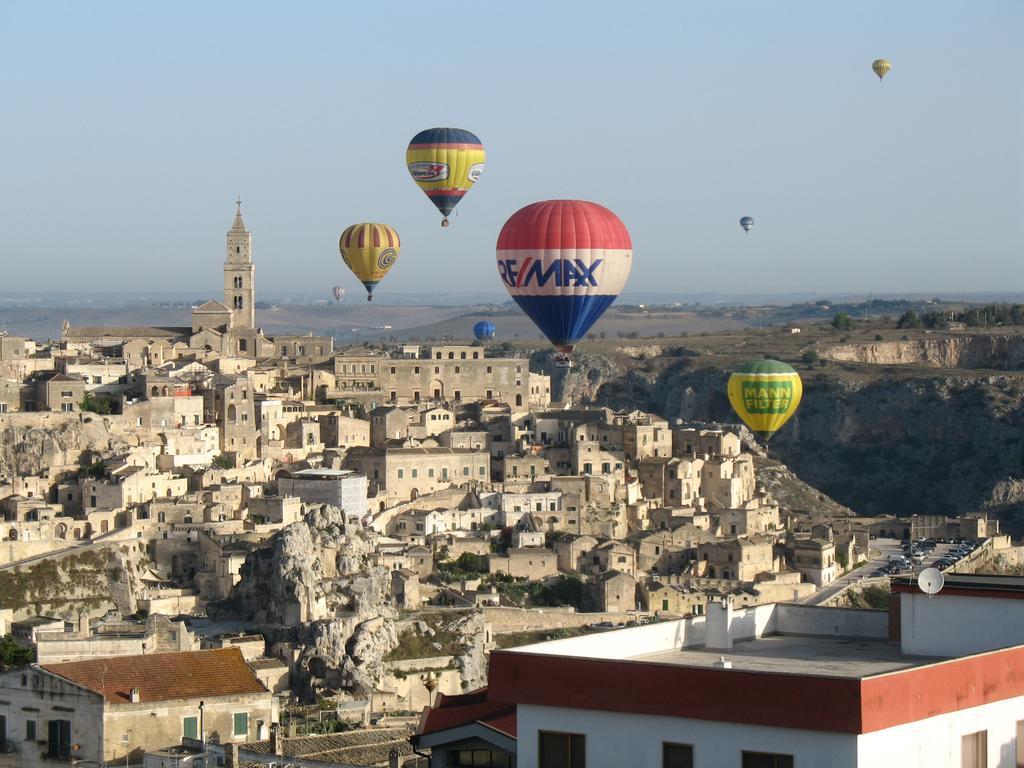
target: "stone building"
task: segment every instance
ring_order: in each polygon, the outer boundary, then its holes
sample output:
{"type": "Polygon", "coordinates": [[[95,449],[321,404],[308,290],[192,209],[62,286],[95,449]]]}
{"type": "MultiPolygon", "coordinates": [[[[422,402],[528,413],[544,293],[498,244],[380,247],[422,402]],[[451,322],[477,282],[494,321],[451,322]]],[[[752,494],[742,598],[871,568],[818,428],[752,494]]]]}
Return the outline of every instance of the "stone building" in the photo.
{"type": "Polygon", "coordinates": [[[488,555],[488,569],[491,574],[502,572],[513,577],[522,577],[532,580],[539,580],[556,575],[558,571],[556,554],[550,550],[533,548],[519,549],[510,548],[507,552],[502,554],[494,553],[488,555]]]}
{"type": "Polygon", "coordinates": [[[328,393],[328,398],[349,398],[376,405],[384,404],[407,405],[425,401],[468,402],[482,400],[499,400],[516,407],[545,406],[550,402],[550,378],[545,375],[531,373],[526,358],[485,358],[481,347],[450,345],[430,347],[419,358],[391,357],[361,353],[346,353],[335,356],[336,390],[328,393]]]}
{"type": "Polygon", "coordinates": [[[5,743],[17,752],[24,765],[39,765],[43,760],[103,764],[139,762],[145,751],[180,743],[183,738],[205,738],[227,744],[267,738],[277,715],[273,696],[257,678],[236,647],[219,650],[120,656],[26,667],[0,674],[0,722],[5,726],[5,743]]]}
{"type": "Polygon", "coordinates": [[[394,447],[360,448],[350,449],[344,460],[344,465],[366,476],[370,483],[370,492],[382,509],[404,501],[415,500],[421,495],[452,486],[475,482],[487,482],[490,478],[490,456],[486,452],[439,447],[394,447]]]}
{"type": "Polygon", "coordinates": [[[719,541],[706,542],[697,546],[698,558],[702,571],[701,575],[730,580],[747,581],[754,581],[758,574],[774,572],[778,570],[774,555],[775,538],[767,536],[751,536],[719,541]]]}
{"type": "Polygon", "coordinates": [[[623,612],[637,609],[636,590],[636,583],[632,575],[612,570],[591,577],[588,584],[596,610],[606,612],[623,612]]]}
{"type": "Polygon", "coordinates": [[[327,504],[343,510],[347,520],[361,520],[367,513],[368,480],[365,473],[343,470],[323,468],[318,469],[310,468],[279,476],[277,482],[279,495],[284,497],[291,496],[298,497],[304,504],[327,504]]]}

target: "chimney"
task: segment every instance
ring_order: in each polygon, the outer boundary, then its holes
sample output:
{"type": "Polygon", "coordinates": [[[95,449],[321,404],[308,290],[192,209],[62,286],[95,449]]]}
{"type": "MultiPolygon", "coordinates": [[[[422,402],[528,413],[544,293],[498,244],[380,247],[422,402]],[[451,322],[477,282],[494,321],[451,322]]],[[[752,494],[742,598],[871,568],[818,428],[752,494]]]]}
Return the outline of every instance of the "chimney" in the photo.
{"type": "Polygon", "coordinates": [[[271,755],[278,755],[278,735],[279,725],[276,723],[272,723],[270,727],[270,751],[271,755]]]}
{"type": "Polygon", "coordinates": [[[83,612],[79,614],[78,621],[78,634],[83,637],[88,637],[90,632],[89,619],[88,614],[83,612]]]}
{"type": "Polygon", "coordinates": [[[719,601],[710,601],[707,605],[707,612],[705,628],[706,634],[705,647],[710,650],[728,650],[732,648],[731,628],[732,620],[732,606],[730,597],[725,596],[719,601]]]}
{"type": "Polygon", "coordinates": [[[130,688],[130,699],[131,703],[140,703],[140,691],[137,687],[130,688]]]}
{"type": "Polygon", "coordinates": [[[389,768],[399,768],[400,762],[400,752],[396,749],[391,749],[388,756],[389,758],[389,768]]]}

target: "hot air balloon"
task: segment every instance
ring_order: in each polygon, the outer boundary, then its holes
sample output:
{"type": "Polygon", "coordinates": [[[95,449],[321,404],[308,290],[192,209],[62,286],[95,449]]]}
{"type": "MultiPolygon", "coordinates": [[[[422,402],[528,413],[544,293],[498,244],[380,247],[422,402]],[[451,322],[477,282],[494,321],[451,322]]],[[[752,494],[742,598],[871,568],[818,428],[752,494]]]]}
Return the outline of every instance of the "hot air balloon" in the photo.
{"type": "Polygon", "coordinates": [[[400,240],[397,232],[390,225],[375,223],[363,223],[350,226],[342,233],[339,243],[339,248],[342,259],[367,289],[367,300],[372,301],[374,288],[383,278],[397,259],[400,248],[400,240]]]}
{"type": "Polygon", "coordinates": [[[881,81],[890,70],[892,65],[890,61],[886,59],[877,59],[872,64],[872,69],[881,81]]]}
{"type": "Polygon", "coordinates": [[[573,348],[617,297],[627,280],[632,264],[632,243],[627,229],[614,213],[595,203],[576,200],[549,200],[528,205],[511,216],[502,228],[497,241],[497,264],[499,275],[509,293],[515,301],[563,355],[565,365],[573,348]]]}
{"type": "Polygon", "coordinates": [[[747,363],[731,374],[727,387],[729,401],[736,412],[751,429],[767,441],[796,411],[802,397],[802,382],[796,371],[787,364],[774,360],[765,359],[747,363]]]}
{"type": "Polygon", "coordinates": [[[494,324],[489,321],[480,321],[475,324],[472,330],[477,341],[489,341],[494,338],[496,329],[494,324]]]}
{"type": "Polygon", "coordinates": [[[754,225],[754,219],[749,216],[743,216],[739,222],[741,227],[748,233],[754,225]]]}
{"type": "Polygon", "coordinates": [[[468,131],[455,128],[433,128],[422,131],[414,136],[407,149],[406,160],[408,169],[413,179],[443,215],[442,227],[447,227],[449,223],[448,217],[459,202],[480,177],[484,169],[485,151],[478,137],[468,131]]]}
{"type": "Polygon", "coordinates": [[[341,286],[334,286],[332,291],[335,298],[337,302],[341,301],[345,294],[345,289],[341,286]]]}

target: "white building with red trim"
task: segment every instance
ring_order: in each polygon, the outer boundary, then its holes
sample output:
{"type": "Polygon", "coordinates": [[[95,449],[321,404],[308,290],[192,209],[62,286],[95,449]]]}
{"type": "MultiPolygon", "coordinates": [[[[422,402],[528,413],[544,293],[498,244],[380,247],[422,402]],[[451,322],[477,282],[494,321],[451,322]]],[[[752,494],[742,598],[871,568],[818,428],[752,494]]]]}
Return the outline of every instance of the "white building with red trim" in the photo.
{"type": "Polygon", "coordinates": [[[424,716],[416,744],[433,748],[433,765],[457,766],[464,757],[480,765],[509,765],[501,754],[515,738],[514,764],[522,768],[583,768],[629,766],[772,768],[841,768],[891,766],[906,768],[1012,768],[1024,762],[1024,578],[951,575],[943,592],[928,598],[912,581],[894,583],[891,612],[774,604],[735,610],[728,604],[710,603],[708,615],[492,652],[487,692],[443,699],[424,716]]]}

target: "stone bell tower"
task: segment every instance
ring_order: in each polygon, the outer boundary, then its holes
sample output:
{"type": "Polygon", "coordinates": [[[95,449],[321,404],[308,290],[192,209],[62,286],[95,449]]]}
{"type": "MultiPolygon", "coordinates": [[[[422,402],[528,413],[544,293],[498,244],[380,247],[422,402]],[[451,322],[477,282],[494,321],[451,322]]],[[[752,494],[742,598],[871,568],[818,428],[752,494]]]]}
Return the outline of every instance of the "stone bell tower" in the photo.
{"type": "Polygon", "coordinates": [[[238,329],[255,327],[254,304],[254,267],[251,254],[252,242],[251,233],[246,229],[240,210],[241,202],[239,198],[236,202],[237,209],[233,224],[227,235],[227,253],[224,265],[224,303],[232,312],[232,328],[238,329]]]}

